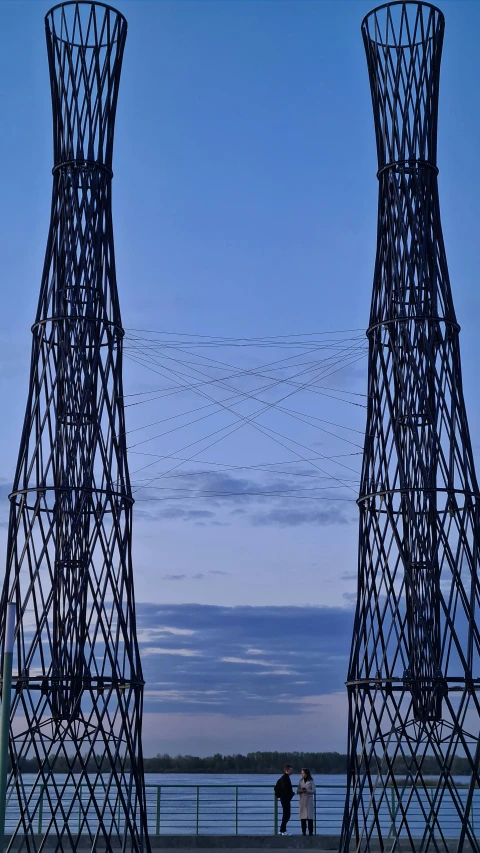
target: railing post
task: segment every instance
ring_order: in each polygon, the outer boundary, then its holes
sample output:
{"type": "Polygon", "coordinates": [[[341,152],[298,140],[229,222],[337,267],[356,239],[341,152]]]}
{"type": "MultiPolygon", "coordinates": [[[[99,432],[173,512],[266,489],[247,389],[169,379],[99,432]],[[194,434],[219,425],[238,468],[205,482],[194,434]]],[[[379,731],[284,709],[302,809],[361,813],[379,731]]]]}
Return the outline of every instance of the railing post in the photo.
{"type": "Polygon", "coordinates": [[[395,790],[392,784],[390,792],[390,801],[391,823],[391,827],[390,831],[393,835],[396,831],[395,810],[395,790]]]}
{"type": "Polygon", "coordinates": [[[16,610],[15,602],[8,602],[6,606],[6,617],[3,658],[0,721],[0,850],[4,849],[7,788],[9,756],[9,742],[12,672],[16,610]]]}
{"type": "Polygon", "coordinates": [[[161,794],[161,786],[157,786],[156,810],[156,835],[160,835],[160,816],[161,794]]]}
{"type": "Polygon", "coordinates": [[[42,784],[40,788],[39,803],[38,810],[38,818],[37,833],[39,836],[42,832],[43,810],[44,785],[42,784]]]}
{"type": "Polygon", "coordinates": [[[81,831],[82,806],[82,784],[79,785],[79,790],[78,811],[79,809],[78,818],[78,835],[80,835],[81,831]]]}
{"type": "MultiPolygon", "coordinates": [[[[155,835],[161,835],[161,817],[168,822],[176,816],[175,809],[170,811],[168,797],[163,803],[163,813],[161,800],[162,788],[179,787],[167,785],[147,785],[148,789],[156,790],[156,794],[147,799],[147,814],[150,827],[155,827],[155,835]]],[[[240,835],[240,789],[262,789],[262,796],[260,801],[262,805],[261,821],[267,820],[268,802],[268,789],[271,793],[271,786],[258,785],[229,784],[221,787],[234,789],[235,805],[235,836],[240,835]],[[266,800],[262,799],[265,790],[266,800]]],[[[314,808],[314,833],[325,831],[325,826],[329,825],[332,819],[328,809],[330,801],[328,793],[325,799],[322,795],[328,786],[319,785],[313,796],[314,808]]],[[[195,834],[200,835],[201,801],[200,795],[203,785],[180,785],[182,789],[194,790],[195,799],[195,834]]],[[[38,786],[39,794],[37,804],[37,833],[42,834],[43,818],[45,806],[45,796],[49,794],[47,786],[43,784],[38,786]]],[[[386,800],[387,806],[391,813],[391,827],[393,831],[396,823],[396,790],[391,786],[390,795],[386,800]]],[[[273,807],[273,834],[278,836],[280,824],[280,808],[279,801],[274,794],[273,807]]],[[[83,806],[83,787],[79,784],[78,791],[78,835],[80,836],[82,828],[83,806]]],[[[249,810],[252,802],[247,796],[247,800],[242,800],[244,808],[248,825],[256,811],[254,806],[251,814],[249,810]]],[[[474,825],[474,799],[469,810],[469,821],[473,833],[474,825]]],[[[71,818],[73,824],[75,817],[73,811],[71,818]]],[[[119,817],[117,817],[119,829],[121,829],[119,817]]],[[[430,795],[433,799],[433,788],[430,795]]]]}

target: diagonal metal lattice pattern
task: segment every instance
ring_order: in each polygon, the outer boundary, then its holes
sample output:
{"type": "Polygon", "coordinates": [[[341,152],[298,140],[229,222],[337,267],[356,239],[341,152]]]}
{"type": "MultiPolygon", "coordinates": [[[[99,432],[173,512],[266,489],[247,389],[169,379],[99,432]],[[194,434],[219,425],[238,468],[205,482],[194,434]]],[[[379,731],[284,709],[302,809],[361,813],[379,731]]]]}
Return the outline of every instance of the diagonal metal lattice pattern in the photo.
{"type": "Polygon", "coordinates": [[[450,849],[480,849],[470,818],[473,791],[480,783],[479,765],[480,673],[479,496],[463,396],[457,321],[453,307],[439,212],[436,157],[438,88],[444,25],[443,13],[427,3],[390,3],[368,14],[362,24],[372,95],[379,168],[378,240],[369,330],[368,412],[359,505],[360,511],[358,596],[348,677],[349,713],[349,754],[348,787],[341,850],[400,849],[447,851],[449,845],[441,810],[452,807],[462,829],[450,849]],[[459,785],[455,777],[455,756],[467,757],[472,772],[465,786],[459,785]],[[439,778],[427,779],[423,768],[426,755],[437,757],[439,778]],[[395,809],[392,813],[387,786],[394,786],[395,809]]]}
{"type": "Polygon", "coordinates": [[[132,499],[126,456],[122,379],[122,329],[116,282],[111,209],[112,152],[115,114],[127,23],[121,14],[102,3],[72,2],[55,7],[45,17],[54,124],[54,159],[51,221],[33,339],[29,396],[11,500],[7,565],[2,601],[2,627],[8,599],[18,604],[10,743],[10,802],[17,801],[19,818],[8,848],[37,852],[48,842],[48,850],[115,849],[138,851],[148,849],[141,744],[143,679],[136,637],[131,552],[132,499]],[[33,783],[22,776],[22,759],[36,757],[39,770],[33,783]],[[62,758],[69,771],[56,775],[55,762],[62,758]]]}

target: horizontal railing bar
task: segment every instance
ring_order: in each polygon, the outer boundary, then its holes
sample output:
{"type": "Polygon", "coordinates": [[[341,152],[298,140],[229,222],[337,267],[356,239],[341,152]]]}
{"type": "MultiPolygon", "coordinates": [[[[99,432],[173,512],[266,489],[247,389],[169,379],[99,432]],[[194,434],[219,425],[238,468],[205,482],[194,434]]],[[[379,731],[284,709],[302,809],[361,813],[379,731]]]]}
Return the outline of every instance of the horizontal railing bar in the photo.
{"type": "MultiPolygon", "coordinates": [[[[274,781],[270,784],[264,783],[253,784],[253,783],[242,784],[230,783],[203,783],[199,784],[195,783],[182,783],[178,784],[172,783],[149,783],[144,787],[155,789],[159,787],[164,788],[219,788],[223,789],[228,788],[250,789],[257,788],[268,789],[273,791],[274,785],[274,781]]],[[[316,784],[316,790],[329,790],[336,789],[346,791],[346,784],[330,785],[316,784]]],[[[389,789],[395,786],[385,786],[389,789]]]]}
{"type": "MultiPolygon", "coordinates": [[[[199,835],[272,834],[278,831],[278,803],[274,795],[274,778],[269,782],[197,782],[147,782],[145,788],[148,826],[152,834],[176,833],[184,836],[199,835]],[[182,813],[182,827],[178,823],[178,807],[182,813]]],[[[314,800],[316,833],[336,835],[341,831],[347,787],[345,783],[322,784],[316,784],[314,800]]],[[[27,808],[34,816],[40,797],[44,796],[43,809],[44,828],[53,815],[47,799],[61,787],[64,803],[72,804],[76,786],[59,782],[58,788],[54,783],[41,787],[25,782],[23,802],[10,800],[6,827],[16,826],[15,809],[27,808]]],[[[392,801],[406,803],[413,794],[410,784],[399,791],[392,785],[387,785],[383,799],[371,820],[376,819],[383,830],[387,831],[396,820],[398,830],[402,817],[391,810],[392,801]]],[[[415,832],[421,831],[425,826],[424,811],[432,811],[436,784],[426,786],[427,790],[416,790],[414,798],[407,806],[410,816],[409,823],[415,832]]],[[[443,833],[449,837],[458,837],[462,825],[455,803],[448,796],[442,801],[439,818],[443,833]]],[[[79,825],[80,816],[86,815],[90,831],[94,831],[98,824],[95,806],[89,793],[85,789],[80,803],[74,802],[71,815],[72,826],[79,825]]],[[[98,799],[107,797],[102,778],[94,781],[93,795],[98,799]]],[[[479,798],[476,789],[471,811],[472,829],[479,817],[479,798]]],[[[300,830],[295,814],[298,796],[292,803],[294,813],[292,826],[295,835],[300,830]]],[[[458,789],[463,802],[469,793],[467,784],[464,789],[458,789]]],[[[406,838],[406,831],[402,827],[398,838],[406,838]]],[[[88,826],[82,825],[82,835],[88,835],[88,826]]],[[[434,835],[437,839],[441,835],[435,827],[434,835]]],[[[368,807],[368,799],[363,794],[364,804],[368,807]]],[[[127,796],[128,788],[121,789],[127,796]]],[[[120,829],[125,826],[121,820],[120,829]]]]}

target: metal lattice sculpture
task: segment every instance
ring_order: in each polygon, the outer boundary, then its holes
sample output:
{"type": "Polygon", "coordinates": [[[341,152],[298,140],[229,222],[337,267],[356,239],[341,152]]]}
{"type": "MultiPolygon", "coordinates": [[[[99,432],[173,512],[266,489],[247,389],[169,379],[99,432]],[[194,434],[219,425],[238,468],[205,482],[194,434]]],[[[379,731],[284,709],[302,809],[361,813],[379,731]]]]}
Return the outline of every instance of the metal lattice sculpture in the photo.
{"type": "Polygon", "coordinates": [[[368,14],[362,24],[372,94],[379,167],[378,239],[369,331],[368,413],[359,505],[360,513],[358,596],[348,678],[349,712],[349,751],[348,790],[342,838],[342,851],[380,849],[448,850],[443,815],[457,827],[454,849],[480,848],[470,820],[474,789],[479,786],[480,659],[479,498],[462,388],[458,327],[453,307],[440,219],[436,159],[438,86],[444,26],[443,13],[425,2],[390,3],[368,14]],[[463,787],[454,780],[457,757],[466,758],[470,772],[468,785],[463,787]]]}
{"type": "Polygon", "coordinates": [[[148,848],[141,742],[143,679],[136,636],[131,554],[132,498],[127,465],[122,383],[122,329],[116,282],[111,211],[112,151],[116,105],[127,24],[121,13],[101,3],[71,2],[54,7],[45,18],[53,108],[54,134],[53,194],[51,220],[38,309],[34,326],[29,396],[11,502],[6,576],[2,600],[2,626],[8,599],[17,602],[17,623],[10,742],[10,812],[14,803],[18,821],[8,846],[34,852],[48,842],[48,849],[73,851],[79,847],[140,851],[148,848]],[[21,772],[29,758],[39,766],[33,782],[21,772]]]}

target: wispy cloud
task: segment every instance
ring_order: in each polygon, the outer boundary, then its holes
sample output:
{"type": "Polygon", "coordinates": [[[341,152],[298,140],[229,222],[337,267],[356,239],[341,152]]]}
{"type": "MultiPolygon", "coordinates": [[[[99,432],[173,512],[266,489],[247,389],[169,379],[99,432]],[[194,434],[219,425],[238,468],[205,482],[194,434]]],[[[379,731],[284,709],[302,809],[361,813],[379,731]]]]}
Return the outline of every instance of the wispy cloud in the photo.
{"type": "Polygon", "coordinates": [[[270,475],[264,471],[252,477],[243,477],[225,472],[208,472],[196,471],[182,476],[182,488],[176,486],[170,497],[164,480],[160,491],[155,485],[139,491],[136,510],[143,518],[159,521],[178,521],[194,523],[198,525],[228,523],[237,515],[244,515],[252,525],[284,526],[348,524],[352,519],[348,503],[354,504],[354,497],[350,489],[334,478],[326,478],[317,471],[298,464],[280,478],[273,469],[270,475]],[[193,498],[196,506],[192,507],[193,498]]]}
{"type": "Polygon", "coordinates": [[[150,627],[137,630],[137,638],[139,642],[144,643],[155,641],[163,637],[188,637],[193,636],[195,632],[193,630],[185,628],[179,628],[168,626],[159,626],[157,627],[150,627]]]}
{"type": "Polygon", "coordinates": [[[276,508],[264,513],[258,513],[252,520],[255,525],[269,526],[273,525],[280,526],[295,526],[308,525],[323,526],[335,524],[339,524],[344,525],[349,523],[349,519],[342,508],[335,506],[324,510],[315,508],[309,509],[283,508],[276,508]]]}
{"type": "Polygon", "coordinates": [[[192,580],[201,581],[205,579],[209,575],[225,576],[229,573],[219,570],[209,570],[205,572],[199,572],[192,574],[187,575],[186,573],[170,574],[161,575],[161,579],[168,582],[171,581],[175,582],[178,581],[188,581],[192,580]]]}
{"type": "Polygon", "coordinates": [[[192,704],[201,706],[206,705],[217,705],[222,703],[221,692],[213,690],[207,691],[184,690],[178,689],[171,689],[169,690],[146,690],[144,696],[154,702],[192,704]]]}
{"type": "Polygon", "coordinates": [[[284,668],[285,669],[270,669],[267,671],[262,671],[254,673],[257,676],[290,676],[295,674],[293,670],[284,668]]]}
{"type": "Polygon", "coordinates": [[[270,715],[280,713],[276,706],[276,698],[281,694],[295,702],[314,693],[327,694],[344,690],[353,618],[352,610],[345,608],[311,607],[219,607],[199,604],[159,605],[139,603],[137,607],[138,635],[147,685],[146,706],[153,702],[158,710],[165,701],[170,711],[182,712],[182,696],[189,695],[188,705],[200,707],[207,692],[213,697],[222,713],[235,716],[253,713],[270,715]]]}
{"type": "Polygon", "coordinates": [[[195,650],[183,648],[172,648],[150,647],[142,649],[142,657],[154,655],[170,655],[186,657],[197,657],[200,653],[195,650]]]}
{"type": "Polygon", "coordinates": [[[266,661],[262,661],[255,659],[251,659],[232,657],[224,657],[220,658],[221,662],[238,664],[257,665],[255,666],[271,667],[271,663],[266,661]]]}

